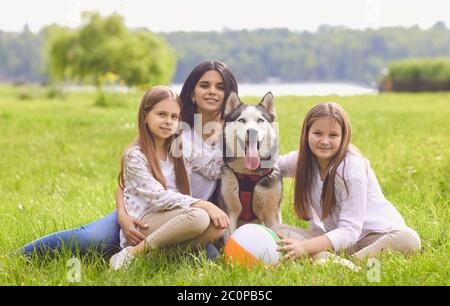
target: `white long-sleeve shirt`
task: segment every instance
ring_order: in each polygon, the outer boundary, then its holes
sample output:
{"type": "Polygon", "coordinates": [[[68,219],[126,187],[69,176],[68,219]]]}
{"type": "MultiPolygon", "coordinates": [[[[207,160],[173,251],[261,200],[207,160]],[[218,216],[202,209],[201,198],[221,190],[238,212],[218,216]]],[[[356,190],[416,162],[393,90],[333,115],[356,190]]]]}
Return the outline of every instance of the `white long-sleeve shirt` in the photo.
{"type": "MultiPolygon", "coordinates": [[[[204,169],[211,168],[210,165],[217,162],[218,160],[222,160],[222,146],[220,142],[214,146],[211,146],[205,143],[201,137],[196,133],[194,129],[185,129],[182,134],[183,140],[183,150],[185,158],[191,158],[196,164],[204,169]]],[[[221,177],[213,177],[210,175],[203,175],[205,171],[198,171],[198,167],[192,169],[189,178],[191,185],[192,196],[200,199],[207,200],[211,198],[217,186],[217,181],[221,177]]]]}
{"type": "MultiPolygon", "coordinates": [[[[187,208],[200,200],[198,198],[180,193],[176,185],[174,166],[170,160],[164,161],[159,160],[160,166],[167,183],[167,189],[158,181],[155,178],[149,169],[147,159],[141,151],[139,146],[133,146],[125,153],[124,176],[124,202],[128,215],[141,219],[145,214],[161,211],[170,210],[178,207],[187,208]]],[[[223,163],[221,158],[217,158],[211,157],[211,159],[204,158],[200,159],[196,158],[186,157],[185,162],[188,178],[192,171],[197,171],[201,173],[212,180],[220,178],[220,169],[223,163]]],[[[124,234],[121,229],[120,234],[121,247],[125,247],[126,241],[124,234]]]]}
{"type": "MultiPolygon", "coordinates": [[[[321,194],[323,185],[317,164],[314,165],[314,173],[311,194],[311,212],[312,218],[309,222],[311,229],[321,229],[331,242],[335,251],[343,250],[354,245],[362,238],[372,232],[384,233],[396,229],[401,229],[406,227],[404,219],[396,209],[384,196],[380,186],[368,160],[356,153],[348,152],[343,161],[338,167],[335,184],[336,207],[332,214],[322,220],[321,194]],[[340,175],[345,178],[350,193],[347,193],[340,175]]],[[[299,152],[292,152],[279,157],[279,164],[283,177],[294,177],[297,160],[299,152]]]]}

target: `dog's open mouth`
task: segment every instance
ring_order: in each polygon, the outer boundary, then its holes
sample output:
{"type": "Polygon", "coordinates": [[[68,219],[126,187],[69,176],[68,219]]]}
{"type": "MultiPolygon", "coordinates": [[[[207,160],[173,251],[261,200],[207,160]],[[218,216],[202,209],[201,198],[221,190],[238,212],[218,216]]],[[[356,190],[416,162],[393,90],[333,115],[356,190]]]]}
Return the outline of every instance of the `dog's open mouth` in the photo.
{"type": "Polygon", "coordinates": [[[261,163],[259,155],[259,146],[258,141],[248,141],[250,142],[246,144],[245,149],[245,157],[244,159],[245,163],[245,167],[250,170],[255,170],[259,168],[261,163]]]}

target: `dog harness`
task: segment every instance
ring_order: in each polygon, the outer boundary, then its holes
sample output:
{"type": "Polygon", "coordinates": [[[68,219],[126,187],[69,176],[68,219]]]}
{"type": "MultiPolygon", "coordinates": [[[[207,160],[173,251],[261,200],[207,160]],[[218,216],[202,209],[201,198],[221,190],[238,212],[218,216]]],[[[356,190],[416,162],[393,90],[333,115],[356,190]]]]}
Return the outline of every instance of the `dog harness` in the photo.
{"type": "Polygon", "coordinates": [[[240,173],[234,173],[238,181],[239,185],[239,196],[242,207],[242,211],[239,217],[239,219],[249,222],[257,218],[252,208],[253,193],[256,186],[260,180],[271,173],[272,173],[273,169],[268,169],[261,175],[256,175],[240,173]]]}

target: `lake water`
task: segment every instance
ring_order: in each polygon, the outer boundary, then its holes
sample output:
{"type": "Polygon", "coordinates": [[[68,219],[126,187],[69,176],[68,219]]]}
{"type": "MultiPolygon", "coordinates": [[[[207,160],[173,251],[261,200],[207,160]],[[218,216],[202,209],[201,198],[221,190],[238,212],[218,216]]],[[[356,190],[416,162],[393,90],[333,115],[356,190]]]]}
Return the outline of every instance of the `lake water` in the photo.
{"type": "MultiPolygon", "coordinates": [[[[378,93],[378,90],[374,88],[364,86],[359,84],[345,83],[285,83],[263,84],[259,84],[239,83],[239,96],[262,96],[270,91],[276,96],[288,95],[305,96],[324,96],[333,95],[342,96],[365,95],[373,95],[378,93]]],[[[179,93],[182,87],[182,84],[173,84],[172,87],[179,93]]]]}
{"type": "MultiPolygon", "coordinates": [[[[269,90],[276,96],[290,95],[301,96],[324,96],[333,95],[342,96],[365,95],[373,95],[378,93],[377,89],[358,84],[346,83],[318,83],[269,83],[261,84],[239,83],[239,96],[264,96],[269,90]]],[[[84,86],[71,85],[67,86],[64,86],[64,89],[70,91],[86,91],[95,92],[97,87],[91,86],[84,86]]],[[[115,86],[104,88],[104,91],[125,93],[132,92],[136,92],[136,89],[123,86],[115,86]]],[[[173,84],[171,85],[175,90],[176,92],[180,93],[183,84],[173,84]]]]}

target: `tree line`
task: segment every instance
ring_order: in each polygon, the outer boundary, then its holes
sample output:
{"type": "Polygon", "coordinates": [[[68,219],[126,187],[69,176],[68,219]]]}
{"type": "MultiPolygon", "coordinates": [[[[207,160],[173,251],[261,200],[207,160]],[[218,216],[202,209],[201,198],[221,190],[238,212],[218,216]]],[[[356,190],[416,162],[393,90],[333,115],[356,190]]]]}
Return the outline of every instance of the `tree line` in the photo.
{"type": "MultiPolygon", "coordinates": [[[[176,69],[171,82],[182,83],[193,67],[203,60],[221,60],[228,64],[240,82],[256,82],[275,81],[286,82],[309,81],[351,81],[372,84],[381,78],[388,63],[395,60],[409,58],[450,57],[450,31],[443,22],[439,22],[429,29],[395,27],[376,29],[354,30],[343,27],[322,26],[315,32],[304,31],[300,32],[281,29],[242,30],[238,31],[224,30],[220,32],[183,32],[155,33],[158,37],[163,38],[174,52],[176,59],[176,69]]],[[[48,40],[48,28],[44,28],[38,33],[31,33],[26,26],[21,33],[0,32],[0,81],[29,82],[46,82],[49,74],[45,51],[48,40]]],[[[139,29],[140,35],[151,32],[146,29],[139,29]]],[[[150,47],[147,52],[153,52],[150,47]]]]}

